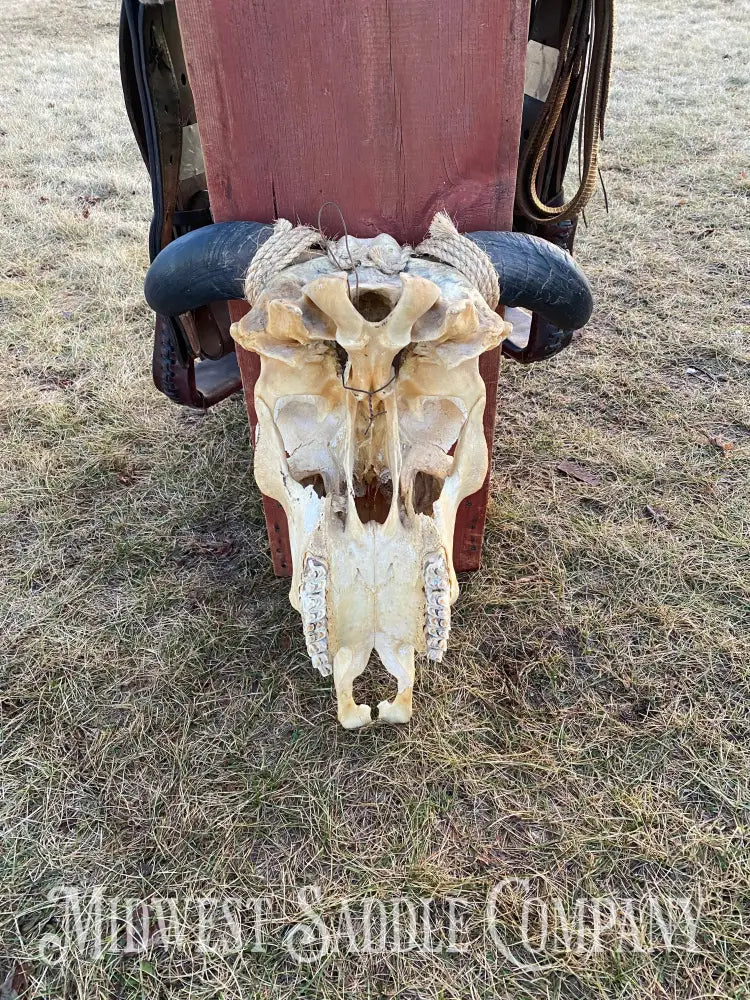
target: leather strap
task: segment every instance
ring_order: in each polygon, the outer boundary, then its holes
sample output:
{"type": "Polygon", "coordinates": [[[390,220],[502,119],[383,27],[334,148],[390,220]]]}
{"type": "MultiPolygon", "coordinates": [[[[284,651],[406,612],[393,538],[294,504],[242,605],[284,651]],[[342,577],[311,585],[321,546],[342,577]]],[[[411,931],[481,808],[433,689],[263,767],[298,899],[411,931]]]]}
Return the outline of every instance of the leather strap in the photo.
{"type": "MultiPolygon", "coordinates": [[[[174,60],[183,61],[182,52],[175,51],[175,37],[179,49],[179,33],[174,5],[145,5],[136,0],[123,0],[120,23],[120,67],[125,104],[133,131],[151,179],[153,214],[149,232],[149,254],[151,260],[177,236],[212,223],[209,205],[180,204],[180,175],[183,129],[193,115],[192,100],[184,71],[177,77],[174,60]]],[[[225,304],[217,304],[180,317],[156,316],[152,368],[155,386],[176,403],[203,409],[241,389],[241,379],[229,330],[229,322],[225,304]]]]}

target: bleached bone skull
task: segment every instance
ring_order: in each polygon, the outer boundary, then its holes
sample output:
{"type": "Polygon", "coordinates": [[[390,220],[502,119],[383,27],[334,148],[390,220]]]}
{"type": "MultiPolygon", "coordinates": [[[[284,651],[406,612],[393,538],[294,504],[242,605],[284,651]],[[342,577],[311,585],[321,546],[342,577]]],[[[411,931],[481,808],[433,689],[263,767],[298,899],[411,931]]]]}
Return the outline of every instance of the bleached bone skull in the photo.
{"type": "Polygon", "coordinates": [[[398,696],[379,705],[381,718],[400,722],[410,717],[416,650],[439,661],[447,645],[451,605],[458,593],[450,555],[456,514],[461,500],[481,487],[488,461],[483,431],[484,387],[478,373],[478,357],[511,331],[484,302],[531,310],[540,321],[527,346],[510,342],[508,352],[520,361],[538,360],[558,352],[588,320],[593,308],[592,289],[570,255],[543,239],[523,233],[483,231],[459,235],[449,218],[438,212],[413,257],[386,235],[330,248],[320,232],[279,220],[274,227],[250,221],[216,223],[187,233],[167,245],[152,262],[144,285],[145,298],[161,319],[158,328],[165,366],[155,368],[158,384],[181,400],[211,402],[199,389],[197,373],[183,368],[187,390],[173,382],[183,335],[178,317],[213,302],[239,298],[243,285],[255,309],[232,329],[237,341],[261,355],[261,374],[255,389],[258,430],[255,473],[261,489],[284,504],[289,523],[293,556],[292,602],[302,613],[310,656],[323,673],[334,671],[342,724],[357,727],[370,719],[370,707],[353,703],[352,684],[374,648],[398,682],[398,696]],[[453,268],[418,258],[455,261],[487,298],[453,268]],[[358,265],[355,277],[338,269],[347,260],[358,265]],[[300,255],[315,248],[320,255],[311,260],[300,255]]]}
{"type": "Polygon", "coordinates": [[[416,651],[441,661],[449,637],[451,605],[459,594],[452,562],[453,534],[458,504],[482,486],[489,462],[483,428],[485,388],[478,369],[478,356],[499,344],[510,329],[461,273],[447,265],[413,257],[388,235],[338,244],[333,261],[352,255],[359,263],[355,274],[345,273],[325,255],[288,267],[267,285],[249,313],[231,328],[236,342],[260,355],[262,368],[254,392],[258,420],[254,469],[259,488],[282,505],[288,518],[293,567],[290,601],[301,614],[309,655],[322,674],[334,674],[340,723],[349,729],[371,722],[371,707],[354,702],[352,682],[365,668],[374,649],[399,686],[395,697],[378,705],[381,720],[405,723],[411,716],[416,651]]]}

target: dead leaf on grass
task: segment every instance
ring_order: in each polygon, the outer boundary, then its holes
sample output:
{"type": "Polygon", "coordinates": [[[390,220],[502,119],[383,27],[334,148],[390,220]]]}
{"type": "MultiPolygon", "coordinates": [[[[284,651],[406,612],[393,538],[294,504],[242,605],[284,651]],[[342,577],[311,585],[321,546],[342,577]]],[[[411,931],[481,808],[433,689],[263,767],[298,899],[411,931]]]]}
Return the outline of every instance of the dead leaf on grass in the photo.
{"type": "Polygon", "coordinates": [[[195,537],[191,537],[184,540],[180,547],[181,551],[180,555],[184,558],[189,555],[222,557],[230,555],[234,552],[236,547],[234,541],[230,539],[208,539],[195,537]]]}
{"type": "Polygon", "coordinates": [[[727,440],[718,435],[714,435],[706,434],[706,438],[710,444],[722,452],[726,456],[735,448],[735,444],[733,441],[727,440]]]}
{"type": "Polygon", "coordinates": [[[66,389],[71,387],[75,381],[72,378],[52,373],[49,373],[39,377],[40,387],[41,391],[53,391],[59,389],[66,389]]]}
{"type": "Polygon", "coordinates": [[[29,995],[30,985],[30,981],[26,966],[23,962],[19,962],[12,966],[5,978],[0,983],[0,998],[17,998],[17,1000],[22,1000],[29,995]]]}
{"type": "Polygon", "coordinates": [[[644,514],[658,525],[669,528],[674,527],[674,524],[662,509],[654,507],[650,505],[646,505],[644,509],[644,514]]]}
{"type": "Polygon", "coordinates": [[[556,464],[555,469],[559,472],[587,485],[594,486],[599,486],[601,483],[601,477],[592,471],[569,460],[565,460],[556,464]]]}

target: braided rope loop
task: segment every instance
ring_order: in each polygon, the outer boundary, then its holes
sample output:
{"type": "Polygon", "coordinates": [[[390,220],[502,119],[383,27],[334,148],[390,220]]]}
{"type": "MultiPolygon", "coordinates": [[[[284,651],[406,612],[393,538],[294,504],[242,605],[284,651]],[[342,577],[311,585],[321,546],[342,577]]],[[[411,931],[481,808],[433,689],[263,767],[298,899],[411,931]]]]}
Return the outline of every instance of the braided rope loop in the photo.
{"type": "Polygon", "coordinates": [[[449,216],[443,212],[435,214],[429,229],[429,236],[413,250],[415,255],[434,258],[455,268],[471,281],[479,291],[493,310],[497,308],[500,296],[499,282],[496,270],[489,256],[478,245],[459,233],[449,216]]]}
{"type": "Polygon", "coordinates": [[[287,219],[278,219],[274,226],[273,234],[260,247],[253,258],[245,278],[244,290],[247,301],[252,306],[265,287],[279,272],[293,263],[307,251],[318,245],[322,245],[325,241],[318,230],[305,226],[294,226],[287,219]]]}

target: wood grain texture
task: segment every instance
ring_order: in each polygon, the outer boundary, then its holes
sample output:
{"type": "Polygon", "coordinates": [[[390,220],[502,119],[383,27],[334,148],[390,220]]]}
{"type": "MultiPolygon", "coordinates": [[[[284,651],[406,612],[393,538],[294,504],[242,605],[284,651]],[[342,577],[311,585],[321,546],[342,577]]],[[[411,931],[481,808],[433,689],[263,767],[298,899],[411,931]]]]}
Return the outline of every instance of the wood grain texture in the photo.
{"type": "MultiPolygon", "coordinates": [[[[511,228],[521,114],[530,0],[177,0],[177,8],[206,165],[211,206],[216,222],[240,219],[265,222],[280,216],[316,225],[320,207],[331,199],[340,206],[350,234],[368,237],[384,230],[403,242],[419,242],[436,210],[446,209],[462,231],[511,228]]],[[[466,570],[478,566],[489,479],[483,491],[464,502],[457,523],[458,566],[466,570]]],[[[321,222],[332,237],[342,231],[337,213],[328,209],[321,222]]],[[[253,365],[241,359],[251,421],[253,365]]],[[[489,381],[486,429],[494,422],[495,383],[489,381]]],[[[497,360],[483,359],[482,371],[496,382],[497,360]]],[[[281,557],[273,559],[276,572],[281,572],[281,557]]],[[[272,511],[270,525],[279,523],[272,511]]]]}
{"type": "Polygon", "coordinates": [[[206,162],[211,203],[217,221],[241,218],[267,222],[278,215],[315,224],[320,206],[330,198],[339,203],[352,235],[368,236],[384,230],[403,242],[420,240],[435,211],[446,207],[461,230],[510,228],[516,172],[529,0],[178,0],[177,7],[206,162]]]}

